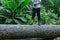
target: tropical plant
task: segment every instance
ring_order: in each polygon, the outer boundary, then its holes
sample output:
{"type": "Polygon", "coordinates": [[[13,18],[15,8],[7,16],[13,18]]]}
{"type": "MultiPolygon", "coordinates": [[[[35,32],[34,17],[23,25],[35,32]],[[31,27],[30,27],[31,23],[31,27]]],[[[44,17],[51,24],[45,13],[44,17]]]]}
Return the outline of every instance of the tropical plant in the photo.
{"type": "Polygon", "coordinates": [[[5,6],[4,7],[0,7],[0,18],[3,20],[0,20],[4,23],[11,24],[17,24],[26,23],[27,21],[24,17],[24,15],[22,15],[22,9],[31,1],[27,0],[4,0],[4,4],[5,6]]]}
{"type": "MultiPolygon", "coordinates": [[[[29,23],[33,20],[31,20],[32,8],[31,10],[32,6],[30,5],[32,5],[30,0],[0,0],[3,5],[1,6],[0,7],[0,24],[31,24],[29,23]],[[30,3],[29,4],[29,2],[30,2],[30,3]]],[[[54,0],[42,0],[41,10],[40,15],[41,15],[41,19],[40,23],[43,24],[50,24],[48,25],[53,24],[60,24],[60,17],[58,16],[60,13],[60,4],[59,6],[60,1],[54,0]]],[[[37,24],[37,16],[35,16],[34,24],[37,24]]]]}

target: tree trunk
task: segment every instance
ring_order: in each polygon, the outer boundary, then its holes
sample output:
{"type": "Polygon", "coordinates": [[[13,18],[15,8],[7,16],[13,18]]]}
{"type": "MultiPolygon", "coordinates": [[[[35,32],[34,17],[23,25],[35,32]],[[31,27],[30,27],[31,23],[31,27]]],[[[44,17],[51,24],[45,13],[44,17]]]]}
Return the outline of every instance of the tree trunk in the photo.
{"type": "Polygon", "coordinates": [[[60,25],[51,25],[53,26],[49,25],[39,25],[41,26],[35,25],[0,25],[0,38],[11,39],[17,39],[30,38],[52,38],[59,37],[60,35],[60,25]]]}

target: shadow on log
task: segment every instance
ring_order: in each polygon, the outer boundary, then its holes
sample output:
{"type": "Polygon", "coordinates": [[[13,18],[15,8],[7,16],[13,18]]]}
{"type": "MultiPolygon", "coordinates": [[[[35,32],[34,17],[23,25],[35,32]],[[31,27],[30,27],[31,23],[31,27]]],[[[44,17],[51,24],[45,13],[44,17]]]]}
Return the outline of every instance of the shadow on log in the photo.
{"type": "Polygon", "coordinates": [[[35,25],[0,25],[0,38],[9,39],[18,39],[31,38],[52,38],[59,37],[60,35],[60,25],[39,25],[41,26],[35,25]]]}

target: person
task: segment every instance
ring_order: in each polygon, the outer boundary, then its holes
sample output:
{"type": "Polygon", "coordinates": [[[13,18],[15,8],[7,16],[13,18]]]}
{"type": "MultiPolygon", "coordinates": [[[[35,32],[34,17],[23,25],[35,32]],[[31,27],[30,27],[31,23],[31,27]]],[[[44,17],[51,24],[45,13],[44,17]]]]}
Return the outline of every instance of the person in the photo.
{"type": "Polygon", "coordinates": [[[38,25],[40,25],[40,8],[41,0],[32,0],[32,6],[33,4],[32,13],[32,20],[31,24],[33,24],[35,15],[35,13],[37,13],[38,21],[38,25]]]}

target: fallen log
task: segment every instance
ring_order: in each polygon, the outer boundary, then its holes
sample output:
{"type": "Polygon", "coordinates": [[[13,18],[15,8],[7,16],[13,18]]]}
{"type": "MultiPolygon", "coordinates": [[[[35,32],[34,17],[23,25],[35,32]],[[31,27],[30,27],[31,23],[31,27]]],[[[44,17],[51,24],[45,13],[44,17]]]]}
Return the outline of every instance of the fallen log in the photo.
{"type": "Polygon", "coordinates": [[[2,38],[7,39],[17,39],[30,38],[51,38],[60,37],[60,25],[39,25],[41,26],[37,25],[0,25],[0,40],[1,38],[4,39],[2,38]]]}

